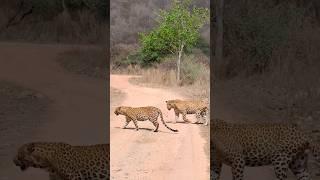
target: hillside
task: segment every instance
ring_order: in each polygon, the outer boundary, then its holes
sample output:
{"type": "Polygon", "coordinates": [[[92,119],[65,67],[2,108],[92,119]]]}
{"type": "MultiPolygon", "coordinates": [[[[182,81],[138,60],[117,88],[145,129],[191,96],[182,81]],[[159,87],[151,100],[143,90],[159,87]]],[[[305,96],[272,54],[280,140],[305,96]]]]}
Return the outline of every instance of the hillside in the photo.
{"type": "Polygon", "coordinates": [[[73,43],[105,44],[107,39],[108,18],[109,7],[107,7],[107,2],[103,0],[80,0],[78,1],[68,0],[1,0],[0,15],[0,40],[5,41],[19,41],[38,42],[73,43]]]}

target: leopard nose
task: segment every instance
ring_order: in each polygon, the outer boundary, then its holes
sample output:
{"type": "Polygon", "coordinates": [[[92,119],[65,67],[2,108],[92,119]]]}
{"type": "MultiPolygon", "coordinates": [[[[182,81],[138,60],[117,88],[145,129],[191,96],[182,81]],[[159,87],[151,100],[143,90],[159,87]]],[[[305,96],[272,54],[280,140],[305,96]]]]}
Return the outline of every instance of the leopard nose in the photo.
{"type": "Polygon", "coordinates": [[[26,170],[26,166],[25,165],[21,165],[20,167],[21,171],[22,171],[26,170]]]}

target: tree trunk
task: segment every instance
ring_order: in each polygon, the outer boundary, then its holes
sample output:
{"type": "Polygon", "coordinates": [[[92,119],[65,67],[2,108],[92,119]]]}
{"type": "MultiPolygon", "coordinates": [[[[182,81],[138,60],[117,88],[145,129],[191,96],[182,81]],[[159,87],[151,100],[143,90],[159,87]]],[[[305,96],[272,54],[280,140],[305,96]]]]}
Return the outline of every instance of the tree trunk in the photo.
{"type": "MultiPolygon", "coordinates": [[[[224,0],[216,0],[216,9],[217,27],[217,34],[215,52],[215,60],[214,60],[216,68],[215,69],[221,70],[222,67],[221,66],[223,62],[223,14],[224,0]]],[[[215,74],[218,71],[214,71],[215,74]]]]}
{"type": "Polygon", "coordinates": [[[69,17],[69,14],[68,9],[65,3],[65,0],[62,0],[62,6],[63,10],[62,14],[64,18],[63,21],[64,19],[64,24],[66,24],[65,20],[67,20],[65,18],[69,17]]]}
{"type": "Polygon", "coordinates": [[[62,2],[63,12],[67,10],[65,3],[65,0],[62,0],[62,2]]]}
{"type": "Polygon", "coordinates": [[[27,16],[33,13],[33,6],[29,3],[25,3],[25,1],[21,1],[19,5],[19,7],[15,14],[9,19],[8,20],[6,24],[2,29],[1,27],[1,31],[5,29],[18,24],[27,16]]]}
{"type": "Polygon", "coordinates": [[[181,80],[180,76],[181,72],[180,74],[181,68],[181,59],[183,51],[184,45],[185,44],[181,44],[178,54],[177,65],[177,82],[180,83],[180,78],[181,80]]]}

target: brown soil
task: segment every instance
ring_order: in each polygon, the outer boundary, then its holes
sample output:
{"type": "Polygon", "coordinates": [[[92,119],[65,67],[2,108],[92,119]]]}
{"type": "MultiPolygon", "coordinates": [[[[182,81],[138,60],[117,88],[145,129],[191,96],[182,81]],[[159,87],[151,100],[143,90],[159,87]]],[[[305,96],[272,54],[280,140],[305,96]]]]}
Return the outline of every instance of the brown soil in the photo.
{"type": "MultiPolygon", "coordinates": [[[[20,144],[27,140],[26,137],[32,136],[34,131],[40,126],[44,123],[45,116],[50,103],[50,100],[42,94],[38,92],[34,91],[30,89],[24,88],[13,83],[5,81],[0,81],[0,122],[1,126],[0,131],[0,140],[1,144],[0,153],[0,170],[4,169],[8,166],[8,162],[10,162],[10,167],[14,164],[11,162],[16,150],[20,144]]],[[[0,171],[1,177],[2,180],[2,174],[5,174],[5,172],[0,171]]]]}
{"type": "Polygon", "coordinates": [[[1,137],[0,152],[0,163],[6,167],[0,167],[0,180],[44,180],[48,179],[48,173],[38,169],[30,169],[25,172],[21,172],[19,168],[15,166],[12,161],[12,155],[16,153],[16,148],[23,143],[34,141],[59,141],[69,143],[75,145],[84,145],[102,143],[108,142],[109,128],[106,115],[106,107],[107,99],[105,89],[108,87],[105,80],[86,77],[73,74],[68,72],[59,65],[56,60],[61,53],[72,50],[76,46],[60,45],[43,45],[15,43],[0,43],[0,79],[10,83],[16,84],[23,90],[13,90],[16,92],[11,95],[1,96],[5,99],[0,99],[0,107],[7,107],[3,110],[0,110],[1,116],[1,135],[5,132],[5,137],[1,137]]]}
{"type": "MultiPolygon", "coordinates": [[[[167,129],[160,122],[159,132],[153,132],[153,125],[149,122],[137,122],[141,129],[137,132],[134,128],[133,124],[129,124],[127,129],[120,128],[124,125],[124,116],[116,116],[113,112],[115,107],[120,105],[137,106],[155,106],[161,109],[164,115],[165,121],[171,121],[175,118],[173,111],[168,111],[166,108],[165,100],[179,98],[186,98],[175,92],[166,89],[142,87],[129,83],[129,79],[133,76],[117,75],[111,75],[111,87],[120,90],[125,94],[125,98],[118,102],[113,100],[113,95],[111,98],[111,105],[110,109],[111,115],[110,127],[111,137],[111,179],[121,180],[122,179],[131,179],[135,180],[142,179],[181,179],[192,180],[196,179],[203,180],[209,179],[209,159],[204,152],[205,140],[200,134],[199,124],[191,124],[179,123],[175,124],[169,123],[167,125],[180,131],[175,133],[167,129]]],[[[190,120],[195,121],[194,116],[189,116],[190,120]]]]}
{"type": "MultiPolygon", "coordinates": [[[[188,99],[200,99],[204,100],[209,101],[209,95],[210,90],[200,89],[194,86],[179,86],[169,87],[164,85],[153,83],[143,82],[141,78],[137,77],[129,78],[129,82],[135,85],[146,87],[155,88],[160,88],[165,90],[178,92],[179,94],[188,99]],[[203,93],[206,92],[208,92],[207,93],[203,93]]],[[[204,149],[207,157],[209,160],[210,154],[210,126],[199,126],[201,136],[205,139],[206,143],[204,146],[204,149]]]]}

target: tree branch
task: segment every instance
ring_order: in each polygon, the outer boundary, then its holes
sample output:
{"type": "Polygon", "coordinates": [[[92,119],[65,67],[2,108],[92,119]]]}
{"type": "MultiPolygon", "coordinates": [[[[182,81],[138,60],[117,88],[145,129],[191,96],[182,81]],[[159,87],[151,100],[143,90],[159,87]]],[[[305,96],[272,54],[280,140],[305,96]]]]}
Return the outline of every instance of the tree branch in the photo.
{"type": "Polygon", "coordinates": [[[32,6],[26,11],[21,14],[21,10],[22,12],[25,4],[24,0],[23,2],[22,0],[21,2],[18,9],[14,15],[9,19],[5,27],[5,28],[9,28],[11,26],[15,25],[19,23],[27,16],[31,14],[32,14],[33,10],[34,7],[32,6]],[[17,18],[19,19],[15,22],[15,21],[17,18]],[[19,17],[20,15],[20,18],[18,18],[19,17]]]}

